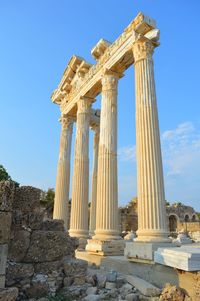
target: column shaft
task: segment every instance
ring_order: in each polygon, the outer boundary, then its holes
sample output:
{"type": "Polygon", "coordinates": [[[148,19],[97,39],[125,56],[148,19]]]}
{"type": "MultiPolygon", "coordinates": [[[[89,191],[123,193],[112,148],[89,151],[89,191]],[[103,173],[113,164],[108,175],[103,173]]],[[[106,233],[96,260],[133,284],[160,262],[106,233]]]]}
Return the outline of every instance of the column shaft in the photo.
{"type": "Polygon", "coordinates": [[[166,214],[164,188],[163,173],[161,153],[160,138],[158,117],[155,86],[153,61],[152,56],[154,48],[150,41],[137,41],[133,46],[133,50],[135,62],[135,76],[136,98],[136,135],[137,157],[137,174],[138,196],[138,241],[168,241],[168,235],[166,223],[166,214]]]}
{"type": "Polygon", "coordinates": [[[72,192],[71,216],[70,227],[70,236],[75,237],[86,238],[88,235],[88,202],[89,180],[89,130],[90,112],[91,102],[86,98],[81,98],[77,104],[78,108],[77,113],[76,136],[75,148],[74,165],[73,185],[72,192]]]}
{"type": "Polygon", "coordinates": [[[118,195],[117,162],[117,91],[118,77],[112,74],[105,74],[102,80],[102,102],[101,106],[100,129],[99,151],[98,164],[97,194],[97,208],[96,229],[94,239],[101,239],[106,240],[119,239],[118,220],[118,195]]]}
{"type": "Polygon", "coordinates": [[[99,126],[93,126],[92,128],[94,132],[93,149],[93,165],[92,184],[92,195],[90,211],[90,224],[89,228],[90,236],[94,235],[94,232],[96,228],[96,207],[97,189],[97,177],[98,163],[98,159],[99,141],[99,126]]]}
{"type": "Polygon", "coordinates": [[[72,133],[73,123],[72,119],[67,117],[62,117],[61,121],[62,125],[60,143],[59,157],[57,171],[55,198],[53,215],[53,219],[60,219],[64,220],[65,229],[68,230],[68,206],[69,196],[70,174],[70,165],[71,145],[72,133]]]}

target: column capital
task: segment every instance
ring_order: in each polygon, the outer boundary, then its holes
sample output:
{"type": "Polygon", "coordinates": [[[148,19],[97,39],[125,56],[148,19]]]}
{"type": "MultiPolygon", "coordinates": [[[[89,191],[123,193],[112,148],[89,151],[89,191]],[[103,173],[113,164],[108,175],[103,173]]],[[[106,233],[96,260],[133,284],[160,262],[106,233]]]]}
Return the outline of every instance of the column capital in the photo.
{"type": "Polygon", "coordinates": [[[122,77],[123,75],[123,74],[115,72],[111,70],[107,69],[105,69],[102,74],[102,80],[101,78],[102,86],[102,90],[113,90],[117,89],[117,87],[118,79],[122,77]]]}
{"type": "Polygon", "coordinates": [[[71,127],[72,127],[73,121],[74,123],[74,118],[71,116],[65,115],[67,116],[63,115],[59,120],[61,122],[63,129],[67,129],[71,127]]]}
{"type": "Polygon", "coordinates": [[[92,98],[86,97],[84,96],[80,98],[77,102],[77,113],[85,113],[90,114],[91,112],[91,106],[93,101],[94,103],[94,99],[92,98]]]}
{"type": "Polygon", "coordinates": [[[152,59],[152,54],[153,56],[154,49],[157,45],[151,41],[143,38],[144,39],[138,39],[133,45],[133,49],[134,63],[136,63],[140,60],[143,59],[152,59]]]}

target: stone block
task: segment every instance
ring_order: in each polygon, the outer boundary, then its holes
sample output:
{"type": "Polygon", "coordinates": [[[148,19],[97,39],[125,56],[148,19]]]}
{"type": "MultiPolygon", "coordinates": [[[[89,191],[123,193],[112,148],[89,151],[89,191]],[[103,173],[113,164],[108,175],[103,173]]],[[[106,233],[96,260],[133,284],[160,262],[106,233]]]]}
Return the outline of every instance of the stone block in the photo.
{"type": "Polygon", "coordinates": [[[56,261],[52,262],[48,262],[38,263],[34,265],[34,267],[35,273],[40,274],[44,274],[50,276],[54,275],[55,274],[59,274],[59,275],[63,273],[63,266],[62,261],[56,261]]]}
{"type": "Polygon", "coordinates": [[[65,233],[61,231],[33,231],[31,238],[30,246],[26,255],[24,259],[24,262],[32,262],[36,263],[43,262],[55,261],[60,260],[63,256],[68,255],[68,248],[70,248],[69,241],[65,233]]]}
{"type": "Polygon", "coordinates": [[[29,186],[20,186],[22,187],[17,187],[15,193],[13,204],[13,208],[14,210],[18,209],[24,212],[32,212],[40,207],[40,202],[42,190],[29,186]]]}
{"type": "Polygon", "coordinates": [[[8,263],[6,271],[6,285],[8,286],[12,286],[21,281],[26,280],[33,276],[34,272],[34,268],[32,264],[10,262],[9,262],[8,263]]]}
{"type": "Polygon", "coordinates": [[[0,182],[0,211],[12,211],[13,200],[14,196],[15,186],[13,182],[8,181],[0,182]]]}
{"type": "Polygon", "coordinates": [[[25,211],[25,212],[19,209],[15,209],[12,216],[12,226],[14,229],[14,230],[18,229],[22,229],[26,228],[30,230],[41,230],[43,221],[44,213],[39,210],[41,209],[37,208],[37,210],[28,212],[25,211]]]}
{"type": "Polygon", "coordinates": [[[48,220],[43,221],[41,228],[41,230],[46,231],[63,231],[64,233],[64,221],[62,220],[50,219],[46,219],[48,220]]]}
{"type": "Polygon", "coordinates": [[[138,277],[130,275],[129,274],[126,278],[128,283],[130,283],[132,285],[142,293],[143,295],[152,297],[157,296],[159,296],[161,292],[161,290],[155,286],[144,280],[138,277]]]}
{"type": "MultiPolygon", "coordinates": [[[[5,286],[5,275],[0,275],[0,289],[3,289],[5,286]]],[[[3,301],[3,300],[2,299],[2,301],[3,301]]]]}
{"type": "Polygon", "coordinates": [[[154,261],[163,265],[169,266],[172,267],[186,271],[199,271],[200,269],[200,248],[199,246],[195,247],[191,246],[187,246],[174,248],[160,248],[155,252],[154,261]]]}
{"type": "Polygon", "coordinates": [[[29,232],[25,230],[21,230],[17,231],[13,231],[11,234],[11,237],[9,245],[9,249],[8,258],[11,260],[18,262],[22,261],[26,254],[29,246],[30,244],[30,232],[29,232]]]}
{"type": "Polygon", "coordinates": [[[11,220],[12,222],[11,212],[0,212],[0,244],[5,244],[9,242],[10,236],[11,220]]]}
{"type": "Polygon", "coordinates": [[[73,258],[70,258],[66,257],[63,262],[64,272],[67,277],[73,277],[84,276],[85,278],[86,274],[88,265],[86,261],[73,258]]]}
{"type": "Polygon", "coordinates": [[[124,252],[124,248],[125,244],[124,240],[113,240],[107,241],[109,240],[104,241],[89,239],[86,246],[86,251],[89,253],[98,255],[103,256],[107,256],[122,255],[124,252]]]}
{"type": "Polygon", "coordinates": [[[153,261],[154,257],[154,252],[160,247],[171,247],[175,246],[171,243],[167,243],[153,242],[152,243],[148,242],[139,242],[133,241],[135,242],[127,242],[124,251],[124,256],[128,259],[140,259],[149,260],[153,261]]]}
{"type": "Polygon", "coordinates": [[[6,244],[2,245],[0,245],[0,275],[5,275],[6,265],[7,261],[8,245],[6,244]]]}
{"type": "Polygon", "coordinates": [[[0,290],[0,301],[15,301],[17,299],[18,295],[18,288],[14,287],[10,288],[6,288],[2,290],[0,290]]]}

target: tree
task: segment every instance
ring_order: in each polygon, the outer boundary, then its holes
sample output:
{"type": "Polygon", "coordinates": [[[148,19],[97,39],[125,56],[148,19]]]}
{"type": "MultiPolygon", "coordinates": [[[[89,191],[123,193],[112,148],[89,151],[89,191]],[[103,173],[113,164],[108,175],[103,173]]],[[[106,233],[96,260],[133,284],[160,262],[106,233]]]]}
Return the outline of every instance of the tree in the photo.
{"type": "Polygon", "coordinates": [[[4,181],[9,180],[11,181],[11,177],[10,176],[6,170],[3,166],[4,165],[0,165],[0,181],[4,181]]]}
{"type": "Polygon", "coordinates": [[[19,183],[13,180],[12,179],[10,175],[9,175],[7,171],[3,166],[4,165],[0,165],[0,181],[12,181],[15,185],[17,188],[19,185],[19,183]]]}
{"type": "Polygon", "coordinates": [[[47,204],[52,204],[54,203],[55,193],[54,189],[52,188],[48,188],[48,190],[47,191],[43,191],[41,199],[41,202],[47,204]]]}

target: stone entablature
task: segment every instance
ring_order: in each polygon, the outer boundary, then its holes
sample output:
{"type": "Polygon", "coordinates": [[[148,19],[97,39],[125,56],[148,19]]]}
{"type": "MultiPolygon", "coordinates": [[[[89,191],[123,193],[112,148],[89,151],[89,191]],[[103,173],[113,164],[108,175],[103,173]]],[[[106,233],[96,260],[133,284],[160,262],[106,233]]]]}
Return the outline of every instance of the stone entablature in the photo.
{"type": "Polygon", "coordinates": [[[156,46],[158,45],[159,31],[156,27],[156,22],[152,19],[140,13],[128,26],[115,42],[111,44],[107,41],[101,39],[92,50],[92,54],[97,60],[96,64],[87,68],[87,71],[81,79],[78,70],[80,65],[86,62],[80,57],[73,55],[69,62],[67,67],[65,70],[59,85],[52,95],[52,101],[60,105],[63,114],[67,114],[69,113],[74,114],[76,111],[76,104],[79,98],[83,96],[94,98],[101,92],[101,79],[106,70],[110,70],[122,74],[134,61],[132,47],[135,42],[143,36],[152,42],[156,46]]]}

